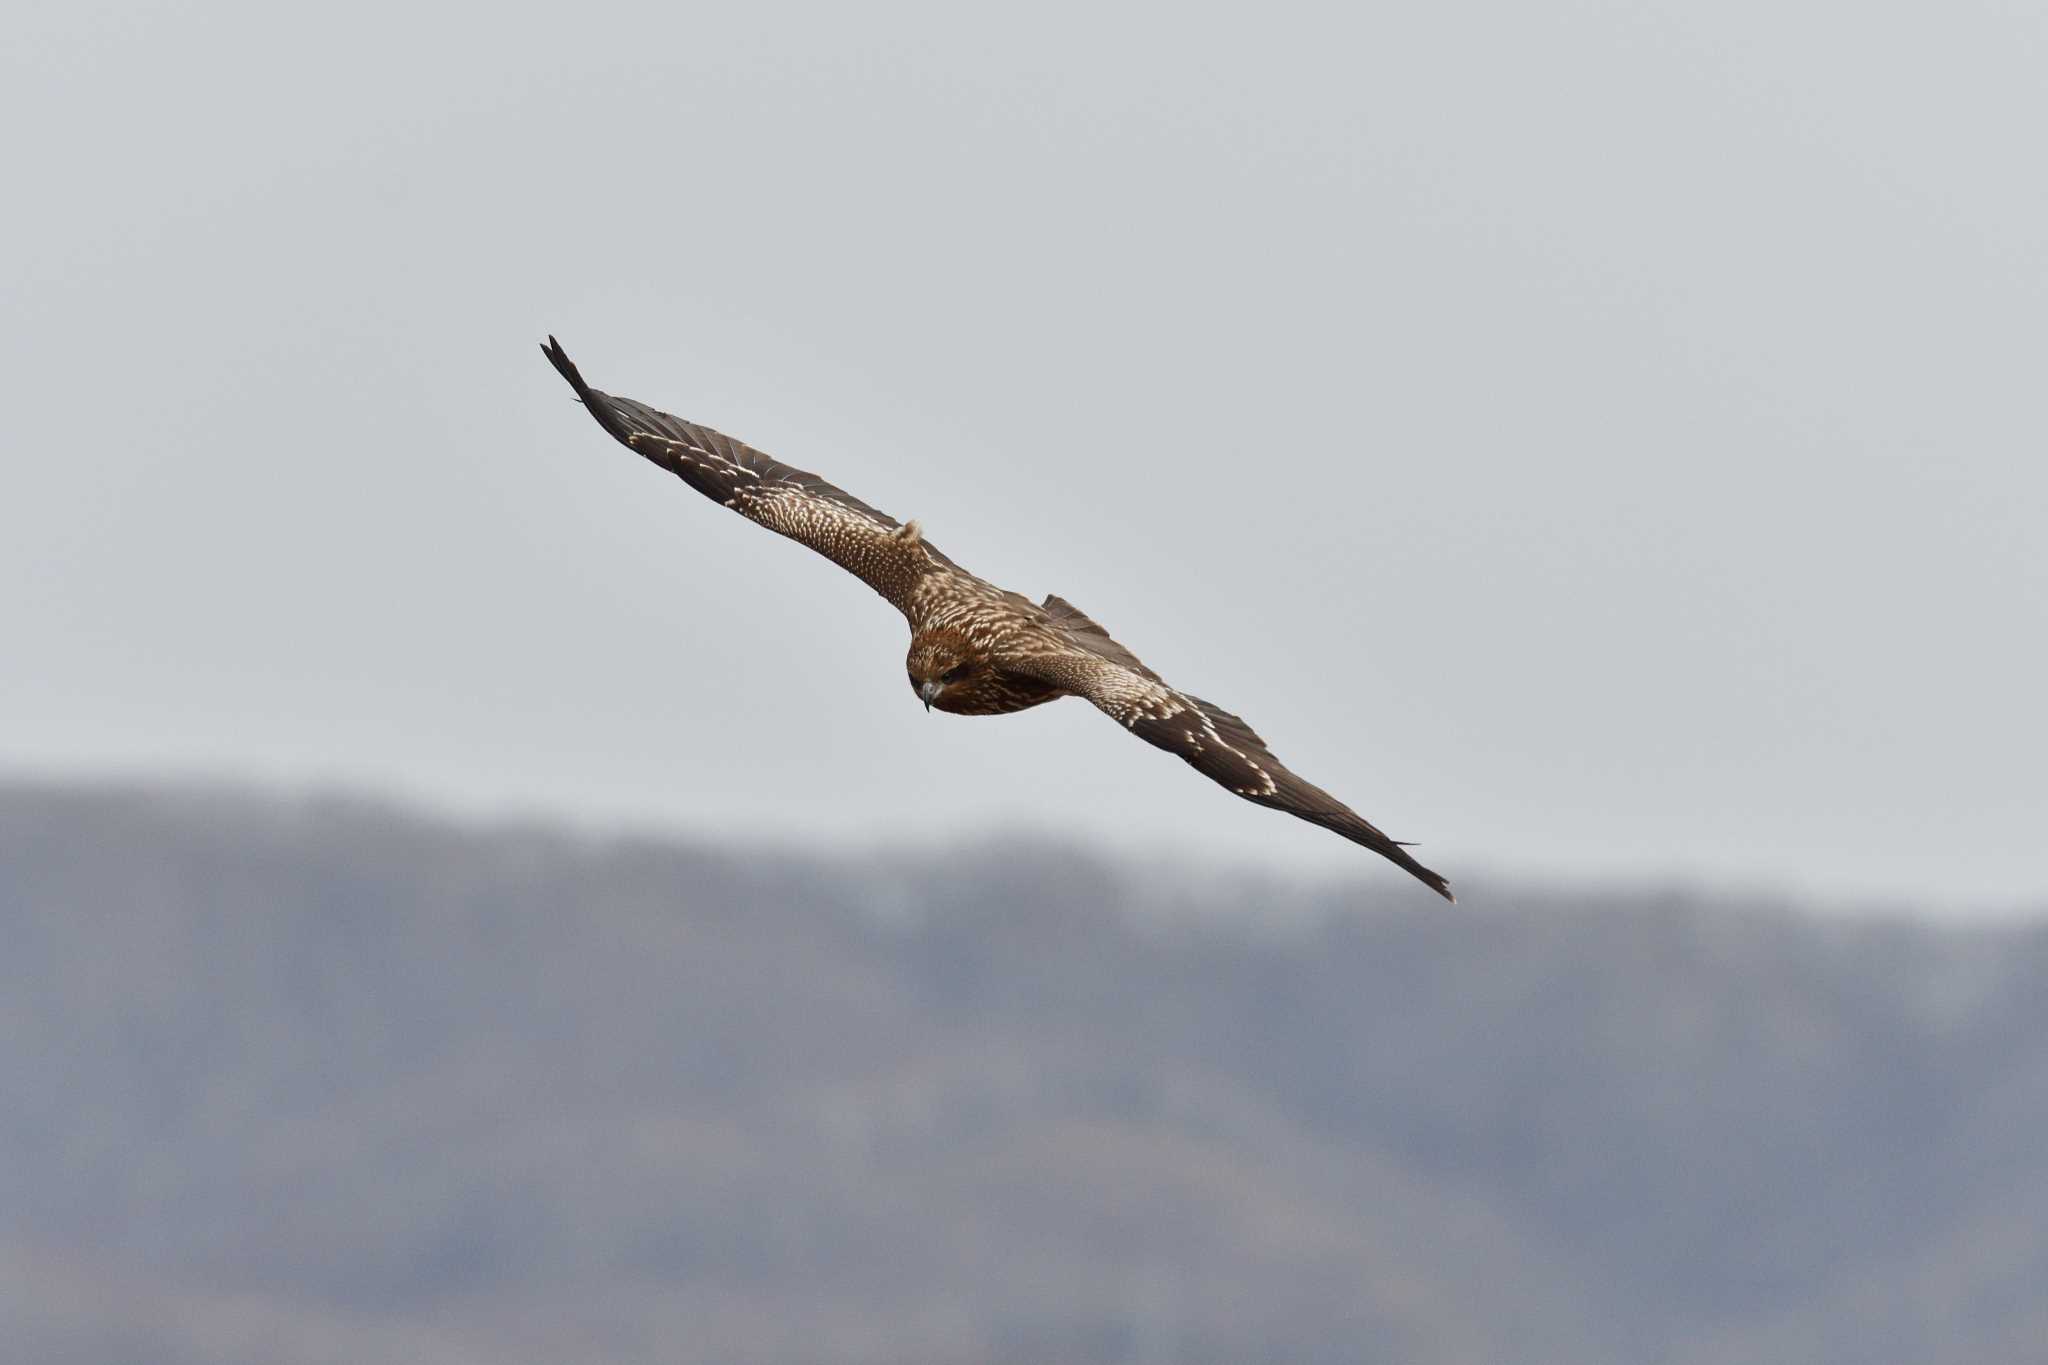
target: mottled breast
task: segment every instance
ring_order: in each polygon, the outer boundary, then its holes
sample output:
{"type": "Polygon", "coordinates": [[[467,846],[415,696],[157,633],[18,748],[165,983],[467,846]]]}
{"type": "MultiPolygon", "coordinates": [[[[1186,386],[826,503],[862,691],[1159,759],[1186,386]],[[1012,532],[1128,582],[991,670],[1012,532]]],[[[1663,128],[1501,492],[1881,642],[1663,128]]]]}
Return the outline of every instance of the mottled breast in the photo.
{"type": "Polygon", "coordinates": [[[1020,711],[1055,699],[1065,694],[1061,689],[1039,680],[997,670],[987,670],[975,677],[972,682],[947,689],[933,704],[939,710],[961,715],[997,715],[1020,711]]]}

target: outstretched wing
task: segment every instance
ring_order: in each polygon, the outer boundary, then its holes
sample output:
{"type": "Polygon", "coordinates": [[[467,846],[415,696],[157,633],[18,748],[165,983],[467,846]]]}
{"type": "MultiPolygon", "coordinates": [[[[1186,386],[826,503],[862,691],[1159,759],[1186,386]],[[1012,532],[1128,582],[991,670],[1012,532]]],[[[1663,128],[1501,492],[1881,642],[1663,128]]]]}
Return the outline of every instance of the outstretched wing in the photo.
{"type": "Polygon", "coordinates": [[[628,399],[592,389],[552,335],[543,351],[600,425],[620,442],[713,500],[816,551],[855,575],[905,613],[917,581],[935,569],[956,567],[923,539],[915,523],[906,526],[813,474],[783,464],[727,436],[628,399]]]}
{"type": "Polygon", "coordinates": [[[1324,827],[1389,859],[1449,901],[1456,901],[1445,878],[1414,860],[1406,849],[1328,793],[1299,777],[1279,761],[1245,720],[1213,704],[1169,686],[1087,616],[1058,597],[1048,597],[1043,609],[1059,633],[1060,645],[1051,651],[1001,660],[1004,668],[1050,682],[1089,701],[1145,741],[1180,757],[1199,772],[1240,797],[1324,827]]]}

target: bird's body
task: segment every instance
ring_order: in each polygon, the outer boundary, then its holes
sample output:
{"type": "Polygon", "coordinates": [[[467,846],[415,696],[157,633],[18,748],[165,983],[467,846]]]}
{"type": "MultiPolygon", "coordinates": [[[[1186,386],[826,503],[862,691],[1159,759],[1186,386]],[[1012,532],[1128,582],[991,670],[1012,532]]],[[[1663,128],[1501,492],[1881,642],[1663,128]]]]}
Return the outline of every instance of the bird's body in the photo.
{"type": "Polygon", "coordinates": [[[1173,753],[1236,795],[1323,826],[1390,859],[1444,897],[1453,900],[1445,880],[1336,799],[1287,770],[1241,718],[1168,685],[1077,607],[1053,595],[1038,604],[972,575],[925,540],[917,523],[902,524],[810,473],[784,465],[715,431],[589,387],[552,336],[545,353],[600,424],[622,443],[729,509],[817,551],[865,582],[905,615],[913,634],[905,666],[912,687],[928,707],[960,715],[1005,715],[1069,695],[1081,696],[1145,741],[1173,753]]]}

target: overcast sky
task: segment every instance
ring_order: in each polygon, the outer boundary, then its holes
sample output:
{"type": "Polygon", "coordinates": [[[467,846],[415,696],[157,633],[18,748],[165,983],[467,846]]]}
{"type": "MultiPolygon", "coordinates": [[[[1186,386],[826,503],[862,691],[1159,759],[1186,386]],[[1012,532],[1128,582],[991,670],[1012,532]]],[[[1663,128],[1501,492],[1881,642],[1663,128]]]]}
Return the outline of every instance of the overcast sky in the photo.
{"type": "Polygon", "coordinates": [[[904,623],[861,585],[633,459],[589,422],[535,348],[552,330],[595,383],[728,431],[907,519],[984,577],[1077,602],[1171,680],[1244,714],[1283,757],[1452,875],[1673,876],[1971,910],[2048,906],[2048,383],[2048,15],[2030,4],[1500,3],[1306,9],[782,6],[16,5],[0,67],[8,139],[0,557],[0,772],[224,774],[391,789],[472,810],[538,809],[743,835],[920,842],[1015,823],[1156,855],[1402,879],[1329,834],[1234,801],[1077,701],[993,721],[927,716],[903,680],[904,623]]]}

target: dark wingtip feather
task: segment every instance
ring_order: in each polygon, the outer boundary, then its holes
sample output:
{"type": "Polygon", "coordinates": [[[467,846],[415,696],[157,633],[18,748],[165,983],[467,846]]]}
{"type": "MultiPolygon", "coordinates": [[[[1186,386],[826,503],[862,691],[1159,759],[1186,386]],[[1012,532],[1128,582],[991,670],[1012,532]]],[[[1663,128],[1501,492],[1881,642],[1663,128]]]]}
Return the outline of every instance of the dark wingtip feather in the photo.
{"type": "Polygon", "coordinates": [[[556,338],[551,333],[541,349],[558,372],[582,395],[587,395],[589,390],[579,371],[556,338]]]}
{"type": "Polygon", "coordinates": [[[1449,888],[1447,879],[1421,863],[1407,852],[1410,843],[1391,839],[1347,809],[1342,812],[1345,818],[1329,826],[1353,841],[1381,855],[1449,902],[1455,904],[1456,898],[1449,888]]]}
{"type": "Polygon", "coordinates": [[[605,429],[618,440],[625,442],[630,433],[607,396],[589,386],[556,338],[551,334],[542,349],[553,366],[572,387],[583,404],[605,429]]]}
{"type": "Polygon", "coordinates": [[[1379,850],[1388,858],[1450,903],[1456,904],[1456,897],[1450,889],[1447,879],[1421,864],[1405,852],[1404,845],[1394,841],[1391,851],[1379,850]]]}

